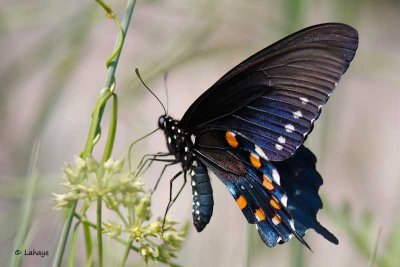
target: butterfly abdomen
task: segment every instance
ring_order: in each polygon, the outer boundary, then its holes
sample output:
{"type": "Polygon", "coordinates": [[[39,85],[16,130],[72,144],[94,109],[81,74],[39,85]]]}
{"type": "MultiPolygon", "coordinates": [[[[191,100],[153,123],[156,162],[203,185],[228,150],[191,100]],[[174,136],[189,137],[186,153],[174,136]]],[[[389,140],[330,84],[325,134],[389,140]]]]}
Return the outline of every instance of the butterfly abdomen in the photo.
{"type": "Polygon", "coordinates": [[[211,218],[213,211],[213,203],[214,205],[213,197],[213,193],[207,169],[205,165],[200,162],[197,162],[197,165],[192,167],[190,174],[191,174],[192,182],[193,204],[193,219],[194,225],[199,233],[201,232],[209,222],[211,218]]]}

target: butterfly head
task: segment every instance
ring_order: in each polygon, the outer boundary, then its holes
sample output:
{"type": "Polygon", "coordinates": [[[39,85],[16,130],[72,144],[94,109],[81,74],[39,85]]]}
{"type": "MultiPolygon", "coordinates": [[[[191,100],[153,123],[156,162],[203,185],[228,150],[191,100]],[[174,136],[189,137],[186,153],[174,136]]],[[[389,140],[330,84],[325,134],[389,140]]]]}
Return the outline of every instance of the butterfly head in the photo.
{"type": "Polygon", "coordinates": [[[184,170],[188,169],[190,167],[192,156],[189,151],[192,146],[194,142],[189,138],[188,133],[183,130],[179,127],[179,121],[174,119],[171,116],[163,115],[159,117],[158,123],[158,127],[163,130],[166,138],[167,144],[168,149],[171,155],[174,155],[177,160],[181,162],[184,170]]]}
{"type": "Polygon", "coordinates": [[[158,120],[158,126],[161,130],[165,130],[166,129],[166,125],[167,117],[166,115],[161,115],[158,120]]]}

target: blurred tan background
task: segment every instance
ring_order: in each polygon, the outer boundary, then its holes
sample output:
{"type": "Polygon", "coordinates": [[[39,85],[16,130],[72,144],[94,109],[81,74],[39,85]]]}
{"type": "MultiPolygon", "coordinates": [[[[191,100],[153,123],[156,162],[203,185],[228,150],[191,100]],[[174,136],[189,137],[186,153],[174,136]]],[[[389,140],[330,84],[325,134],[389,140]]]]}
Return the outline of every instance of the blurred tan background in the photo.
{"type": "MultiPolygon", "coordinates": [[[[193,101],[227,71],[255,52],[297,30],[314,24],[333,21],[347,23],[359,30],[360,44],[355,59],[332,96],[307,143],[319,159],[318,169],[325,180],[320,192],[326,208],[319,212],[319,220],[338,237],[340,244],[336,247],[311,230],[306,237],[314,253],[299,246],[297,241],[271,249],[262,244],[254,227],[250,227],[228,192],[216,177],[212,177],[215,203],[213,219],[200,235],[192,228],[177,262],[185,266],[373,266],[400,266],[400,156],[400,1],[347,0],[223,1],[142,1],[138,0],[118,68],[116,91],[121,99],[114,157],[125,157],[130,143],[156,127],[162,108],[138,81],[133,70],[138,66],[144,79],[165,103],[163,76],[168,71],[169,109],[172,116],[179,119],[193,101]],[[377,252],[374,264],[369,262],[377,245],[377,252]]],[[[41,146],[39,157],[40,176],[38,190],[35,197],[33,248],[50,250],[54,254],[62,226],[62,214],[53,210],[52,192],[61,192],[61,168],[83,149],[90,123],[90,114],[106,74],[105,61],[111,53],[116,36],[115,25],[93,1],[18,1],[2,0],[0,7],[0,49],[1,53],[0,78],[1,83],[0,96],[0,256],[1,262],[8,262],[13,253],[11,249],[18,225],[28,163],[34,141],[40,138],[41,146]]],[[[170,212],[171,218],[191,221],[192,189],[188,185],[170,212]]],[[[153,199],[154,216],[161,216],[167,204],[169,177],[179,170],[177,166],[167,173],[153,199]]],[[[137,145],[135,152],[136,160],[142,153],[166,151],[165,139],[160,132],[137,145]]],[[[106,265],[123,251],[112,241],[105,243],[106,265]]],[[[25,257],[23,266],[49,266],[52,258],[25,257]]],[[[148,188],[154,184],[162,165],[156,164],[145,175],[148,188]]],[[[109,1],[114,10],[121,16],[126,1],[109,1]]],[[[130,266],[137,266],[138,259],[132,254],[130,266]]],[[[78,257],[84,264],[84,253],[78,257]]]]}

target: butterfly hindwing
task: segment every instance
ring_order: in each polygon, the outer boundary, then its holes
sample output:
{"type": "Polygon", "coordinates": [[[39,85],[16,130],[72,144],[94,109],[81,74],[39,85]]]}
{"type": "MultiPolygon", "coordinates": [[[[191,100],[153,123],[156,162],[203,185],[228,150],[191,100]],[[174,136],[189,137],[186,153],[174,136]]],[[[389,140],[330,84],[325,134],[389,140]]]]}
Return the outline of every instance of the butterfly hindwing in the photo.
{"type": "Polygon", "coordinates": [[[333,243],[338,244],[337,238],[319,223],[316,218],[318,210],[322,208],[322,202],[318,194],[318,191],[323,182],[322,178],[316,169],[316,158],[310,150],[303,146],[298,149],[293,157],[285,161],[273,163],[281,175],[281,185],[288,197],[287,207],[294,219],[296,228],[300,235],[304,235],[305,231],[309,228],[313,228],[317,232],[333,243]]]}
{"type": "Polygon", "coordinates": [[[333,243],[337,243],[337,239],[316,220],[317,211],[323,206],[318,194],[318,190],[322,183],[322,180],[315,168],[316,158],[309,150],[302,146],[291,159],[277,163],[273,163],[266,160],[264,151],[245,136],[231,131],[214,130],[208,132],[205,138],[208,142],[206,146],[199,145],[197,152],[205,159],[204,163],[227,187],[249,223],[257,225],[258,232],[265,243],[269,246],[287,242],[294,236],[306,246],[306,242],[302,239],[307,229],[312,228],[333,243]],[[230,153],[230,161],[239,169],[246,169],[245,174],[236,174],[220,167],[224,164],[217,155],[230,153]]]}
{"type": "MultiPolygon", "coordinates": [[[[279,185],[279,175],[274,167],[266,161],[257,157],[257,152],[248,153],[247,151],[238,149],[229,151],[214,147],[214,148],[206,147],[208,148],[200,148],[197,150],[207,168],[217,175],[228,188],[230,192],[235,199],[249,223],[256,224],[261,237],[268,246],[272,246],[289,241],[292,236],[296,236],[301,242],[305,243],[297,233],[294,228],[294,222],[290,214],[286,208],[287,202],[287,197],[279,185]],[[239,175],[221,168],[224,163],[219,160],[218,154],[222,155],[228,152],[232,154],[230,159],[236,165],[246,170],[245,174],[239,175]]],[[[209,136],[207,140],[212,139],[209,136]]]]}

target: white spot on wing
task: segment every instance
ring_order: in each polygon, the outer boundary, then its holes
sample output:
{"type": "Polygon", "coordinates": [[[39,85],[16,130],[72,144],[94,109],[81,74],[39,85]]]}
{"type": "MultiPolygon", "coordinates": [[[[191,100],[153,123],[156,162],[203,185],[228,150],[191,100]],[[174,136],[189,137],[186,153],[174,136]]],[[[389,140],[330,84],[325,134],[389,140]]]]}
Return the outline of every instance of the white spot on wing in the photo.
{"type": "Polygon", "coordinates": [[[295,230],[294,221],[292,220],[289,221],[290,227],[294,230],[295,230]]]}
{"type": "Polygon", "coordinates": [[[282,150],[283,148],[283,146],[279,144],[275,144],[275,148],[278,150],[282,150]]]}
{"type": "Polygon", "coordinates": [[[285,125],[285,130],[290,133],[294,131],[295,129],[295,128],[292,124],[289,124],[285,125]]]}
{"type": "Polygon", "coordinates": [[[301,100],[302,104],[306,104],[310,101],[308,99],[304,97],[300,97],[299,99],[301,100]]]}
{"type": "Polygon", "coordinates": [[[171,137],[168,137],[168,144],[171,144],[172,140],[171,141],[171,137]]]}
{"type": "Polygon", "coordinates": [[[264,152],[259,146],[255,145],[255,150],[258,155],[262,158],[266,160],[269,160],[267,156],[266,156],[264,152]]]}
{"type": "Polygon", "coordinates": [[[193,144],[195,144],[195,140],[196,138],[193,134],[191,136],[191,140],[193,144]]]}
{"type": "Polygon", "coordinates": [[[297,119],[303,116],[302,112],[299,110],[295,112],[293,112],[293,116],[296,120],[297,119]]]}
{"type": "Polygon", "coordinates": [[[285,137],[281,136],[279,136],[278,141],[279,143],[284,144],[285,144],[286,140],[285,137]]]}
{"type": "Polygon", "coordinates": [[[197,191],[195,191],[194,194],[196,197],[198,195],[197,191]]]}
{"type": "Polygon", "coordinates": [[[195,181],[192,181],[192,186],[196,186],[196,185],[195,181]]]}
{"type": "Polygon", "coordinates": [[[286,195],[283,195],[280,200],[280,202],[284,205],[282,206],[287,207],[287,203],[288,199],[286,195]]]}
{"type": "Polygon", "coordinates": [[[275,182],[279,185],[280,185],[280,176],[277,170],[275,169],[273,169],[272,172],[272,176],[275,182]]]}

